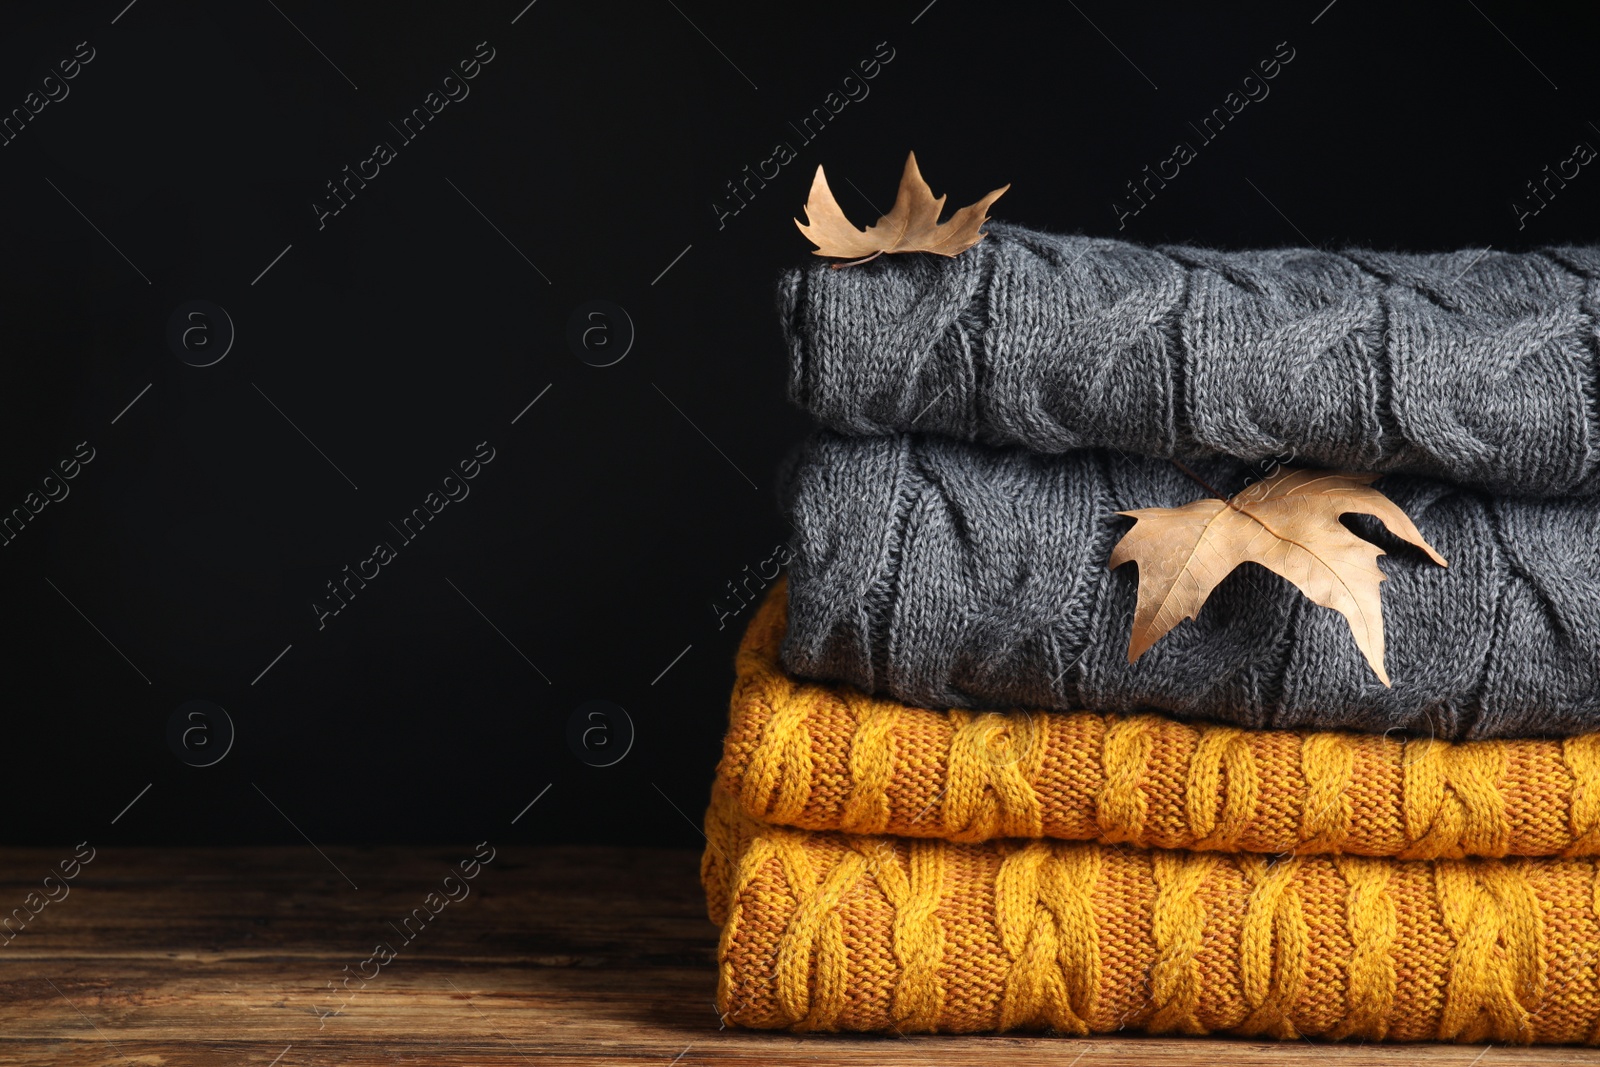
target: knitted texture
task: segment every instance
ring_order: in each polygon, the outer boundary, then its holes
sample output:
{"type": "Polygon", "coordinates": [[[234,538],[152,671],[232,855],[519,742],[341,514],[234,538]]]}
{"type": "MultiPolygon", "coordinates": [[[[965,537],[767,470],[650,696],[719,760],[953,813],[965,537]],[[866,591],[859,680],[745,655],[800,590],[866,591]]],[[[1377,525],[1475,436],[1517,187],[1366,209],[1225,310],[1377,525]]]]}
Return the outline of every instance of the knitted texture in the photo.
{"type": "Polygon", "coordinates": [[[842,271],[819,262],[787,272],[779,287],[780,312],[791,354],[789,396],[828,426],[848,434],[877,435],[913,430],[1053,453],[1092,446],[1155,456],[1222,454],[1253,460],[1290,456],[1303,466],[1418,472],[1519,495],[1557,496],[1600,492],[1600,405],[1597,400],[1600,249],[1558,248],[1523,254],[1476,250],[1430,255],[1300,249],[1230,252],[1181,247],[1146,248],[1116,240],[1053,235],[993,222],[984,241],[958,257],[894,255],[842,271]]]}
{"type": "MultiPolygon", "coordinates": [[[[1430,479],[1391,474],[1378,484],[1450,563],[1440,568],[1363,516],[1346,520],[1385,548],[1382,605],[1392,688],[1383,687],[1359,652],[1345,619],[1254,564],[1242,566],[1217,586],[1196,619],[1181,623],[1132,666],[1126,660],[1137,586],[1134,566],[1108,571],[1106,560],[1130,521],[1115,513],[1133,508],[1181,505],[1208,494],[1170,462],[1089,449],[1054,456],[968,444],[930,435],[851,438],[824,432],[813,437],[788,470],[784,491],[797,535],[789,585],[789,626],[781,661],[796,676],[839,681],[927,708],[1009,707],[1123,713],[1154,710],[1253,728],[1401,730],[1442,739],[1561,736],[1600,730],[1600,496],[1551,500],[1496,498],[1430,479]]],[[[1204,480],[1224,493],[1244,487],[1251,470],[1233,459],[1195,463],[1204,480]]]]}
{"type": "Polygon", "coordinates": [[[1600,855],[1600,733],[1553,741],[1403,741],[1369,734],[1254,731],[1216,725],[1193,726],[1159,716],[933,711],[867,695],[845,685],[801,681],[784,674],[776,659],[785,629],[785,589],[780,578],[752,619],[737,654],[730,723],[718,772],[718,784],[750,817],[806,829],[975,841],[1011,837],[1124,842],[1146,847],[1309,854],[1330,853],[1414,857],[1600,855]]]}
{"type": "Polygon", "coordinates": [[[1134,1027],[1155,1032],[1486,1042],[1596,1043],[1600,1034],[1600,877],[1593,859],[1407,861],[1358,857],[1293,857],[1276,862],[1252,854],[1193,853],[1043,841],[976,844],[811,833],[756,824],[718,790],[708,813],[702,875],[712,919],[720,924],[718,1006],[726,1020],[748,1027],[915,1032],[1044,1029],[1079,1035],[1134,1027]]]}

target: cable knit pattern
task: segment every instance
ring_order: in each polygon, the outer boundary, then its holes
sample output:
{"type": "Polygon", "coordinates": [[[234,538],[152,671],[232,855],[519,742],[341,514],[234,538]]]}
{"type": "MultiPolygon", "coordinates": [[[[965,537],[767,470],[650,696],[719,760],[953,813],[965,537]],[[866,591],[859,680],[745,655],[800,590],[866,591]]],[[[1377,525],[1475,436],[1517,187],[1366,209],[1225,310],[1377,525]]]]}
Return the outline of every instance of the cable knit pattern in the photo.
{"type": "Polygon", "coordinates": [[[785,467],[782,490],[796,530],[791,566],[752,616],[743,640],[700,867],[711,919],[721,925],[717,1003],[725,1023],[805,1031],[1229,1034],[1256,1038],[1600,1044],[1600,249],[1430,255],[1290,250],[1236,253],[1049,235],[995,223],[987,239],[960,257],[892,256],[838,272],[821,263],[788,273],[780,289],[794,398],[826,424],[785,467]],[[1440,568],[1366,515],[1344,520],[1380,547],[1388,688],[1376,679],[1341,617],[1255,564],[1241,567],[1134,665],[1126,662],[1138,577],[1106,563],[1134,508],[1175,507],[1265,475],[1268,461],[1385,473],[1380,486],[1447,560],[1440,568]]]}
{"type": "Polygon", "coordinates": [[[1437,741],[1339,732],[1259,731],[1184,722],[1156,715],[1100,715],[1091,713],[934,711],[862,694],[845,685],[795,680],[776,660],[784,636],[786,591],[781,578],[753,617],[741,643],[718,784],[753,819],[811,830],[972,841],[1011,837],[1089,840],[1154,847],[1292,854],[1338,853],[1415,858],[1600,855],[1600,733],[1558,740],[1437,741]]]}
{"type": "Polygon", "coordinates": [[[1159,457],[1225,454],[1253,462],[1288,455],[1301,465],[1412,472],[1527,496],[1587,495],[1600,491],[1599,337],[1600,251],[1582,247],[1519,254],[1476,249],[1429,255],[1301,249],[1230,252],[1181,247],[1146,248],[1116,240],[1046,234],[994,221],[985,240],[958,257],[889,256],[842,271],[818,261],[786,272],[779,286],[780,312],[790,351],[790,397],[831,428],[852,435],[883,435],[912,430],[1051,453],[1096,446],[1159,457]]]}
{"type": "MultiPolygon", "coordinates": [[[[1207,494],[1170,462],[1084,450],[1054,456],[968,444],[929,435],[853,438],[822,432],[811,439],[788,472],[785,493],[797,535],[783,663],[798,676],[840,681],[926,707],[1019,707],[1125,713],[1152,710],[1253,728],[1400,730],[1443,739],[1570,735],[1600,729],[1600,496],[1554,500],[1493,497],[1434,480],[1391,474],[1378,487],[1406,512],[1451,565],[1439,568],[1362,516],[1348,520],[1387,550],[1382,598],[1391,689],[1379,682],[1359,653],[1343,617],[1308,601],[1288,583],[1254,566],[1243,566],[1220,584],[1196,619],[1182,623],[1132,666],[1126,656],[1136,591],[1134,567],[1108,572],[1105,561],[1129,522],[1115,513],[1137,507],[1178,506],[1207,494]]],[[[1246,485],[1250,470],[1232,459],[1197,463],[1201,477],[1224,491],[1246,485]]]]}
{"type": "Polygon", "coordinates": [[[713,793],[703,870],[711,918],[720,924],[718,1005],[726,1020],[749,1027],[946,1033],[1047,1028],[1076,1035],[1134,1028],[1155,1032],[1509,1043],[1593,1043],[1600,1028],[1600,914],[1596,907],[1596,861],[1588,859],[1448,860],[1424,861],[1307,856],[1275,861],[1252,854],[1194,853],[1040,841],[1003,841],[975,844],[806,833],[754,823],[719,789],[713,793]]]}

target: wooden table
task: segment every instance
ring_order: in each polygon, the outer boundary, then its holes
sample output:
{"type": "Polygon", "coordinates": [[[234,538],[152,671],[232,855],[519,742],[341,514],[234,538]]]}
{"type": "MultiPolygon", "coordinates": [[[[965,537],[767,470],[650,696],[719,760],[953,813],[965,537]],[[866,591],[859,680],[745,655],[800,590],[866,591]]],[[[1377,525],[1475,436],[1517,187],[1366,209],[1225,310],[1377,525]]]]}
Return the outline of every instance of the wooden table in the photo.
{"type": "MultiPolygon", "coordinates": [[[[1091,1039],[1014,1036],[942,1038],[799,1036],[721,1029],[712,1004],[716,931],[705,918],[694,853],[659,849],[501,847],[472,880],[444,880],[473,847],[453,848],[102,849],[11,941],[0,946],[0,1064],[214,1065],[407,1064],[421,1065],[636,1064],[683,1067],[705,1064],[1078,1064],[1383,1064],[1496,1065],[1600,1062],[1600,1053],[1570,1048],[1511,1049],[1479,1046],[1373,1046],[1122,1037],[1091,1039]],[[397,950],[392,960],[373,957],[379,941],[397,950]],[[334,993],[348,975],[348,994],[334,993]]],[[[69,850],[0,850],[0,914],[19,906],[69,850]]]]}

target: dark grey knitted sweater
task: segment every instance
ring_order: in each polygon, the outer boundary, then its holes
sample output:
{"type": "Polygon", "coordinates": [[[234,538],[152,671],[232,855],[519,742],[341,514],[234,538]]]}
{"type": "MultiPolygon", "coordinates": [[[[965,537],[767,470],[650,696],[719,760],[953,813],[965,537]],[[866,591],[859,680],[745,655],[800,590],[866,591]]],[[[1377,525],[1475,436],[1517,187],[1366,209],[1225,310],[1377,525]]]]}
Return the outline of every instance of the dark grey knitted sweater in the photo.
{"type": "Polygon", "coordinates": [[[1225,252],[1179,247],[1152,249],[1114,240],[1046,234],[996,222],[978,245],[959,256],[899,255],[838,271],[819,261],[784,275],[779,304],[791,352],[790,396],[833,430],[862,436],[914,430],[1053,453],[1093,446],[1152,456],[1223,454],[1250,460],[1289,456],[1303,466],[1422,473],[1516,495],[1554,496],[1600,493],[1600,412],[1597,398],[1600,249],[1565,248],[1524,255],[1475,250],[1435,255],[1290,250],[1225,252]]]}
{"type": "MultiPolygon", "coordinates": [[[[1180,505],[1208,494],[1168,462],[1087,450],[1052,456],[915,435],[855,439],[822,432],[808,442],[785,475],[785,493],[798,535],[789,581],[789,621],[783,663],[794,675],[839,680],[921,705],[1124,712],[1147,709],[1256,727],[1395,728],[1447,738],[1555,736],[1600,729],[1600,497],[1548,500],[1496,498],[1415,476],[1389,475],[1376,485],[1407,512],[1450,565],[1442,569],[1362,516],[1346,520],[1385,549],[1382,598],[1392,689],[1383,688],[1361,656],[1342,616],[1308,601],[1283,579],[1248,564],[1222,582],[1196,619],[1182,623],[1132,666],[1125,662],[1137,585],[1133,566],[1108,572],[1107,555],[1131,521],[1114,513],[1131,508],[1180,505]]],[[[1233,460],[1210,460],[1199,472],[1223,492],[1241,489],[1250,470],[1233,460]]]]}

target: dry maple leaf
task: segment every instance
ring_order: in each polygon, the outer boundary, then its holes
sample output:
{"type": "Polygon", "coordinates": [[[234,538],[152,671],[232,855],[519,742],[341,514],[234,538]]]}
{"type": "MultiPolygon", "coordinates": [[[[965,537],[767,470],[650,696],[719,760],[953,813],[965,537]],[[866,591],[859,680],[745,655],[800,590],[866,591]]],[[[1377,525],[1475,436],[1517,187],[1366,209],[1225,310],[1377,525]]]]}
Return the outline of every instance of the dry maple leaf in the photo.
{"type": "Polygon", "coordinates": [[[1383,684],[1391,684],[1384,667],[1384,642],[1379,584],[1385,577],[1375,561],[1385,552],[1354,534],[1338,520],[1347,513],[1376,516],[1394,534],[1423,550],[1436,564],[1448,566],[1399,507],[1369,485],[1380,475],[1284,469],[1235,495],[1232,500],[1201,499],[1179,508],[1151,508],[1122,512],[1137,522],[1114,548],[1108,563],[1113,570],[1130,561],[1138,563],[1138,596],[1128,655],[1131,664],[1182,620],[1195,617],[1215,587],[1243,562],[1254,562],[1290,581],[1313,602],[1340,612],[1349,623],[1357,645],[1383,684]]]}
{"type": "Polygon", "coordinates": [[[913,152],[909,154],[892,210],[865,230],[858,230],[843,213],[827,183],[823,168],[819,165],[804,209],[808,222],[795,221],[798,228],[816,247],[815,255],[846,258],[853,262],[834,264],[835,268],[866,262],[884,253],[927,252],[952,257],[981,241],[989,206],[1009,188],[1009,184],[993,191],[974,204],[957,210],[944,224],[938,222],[946,197],[935,198],[919,171],[913,152]]]}

